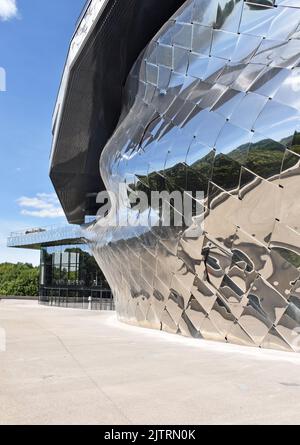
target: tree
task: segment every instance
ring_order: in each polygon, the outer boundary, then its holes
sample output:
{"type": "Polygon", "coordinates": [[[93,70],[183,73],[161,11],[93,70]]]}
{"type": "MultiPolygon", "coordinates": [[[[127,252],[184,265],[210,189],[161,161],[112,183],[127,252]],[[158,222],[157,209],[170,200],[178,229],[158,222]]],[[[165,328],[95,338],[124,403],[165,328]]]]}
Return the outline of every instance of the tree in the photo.
{"type": "Polygon", "coordinates": [[[26,263],[26,264],[21,263],[15,264],[8,263],[0,264],[0,295],[7,296],[9,295],[14,296],[38,296],[39,292],[39,267],[34,267],[30,264],[26,263]]]}

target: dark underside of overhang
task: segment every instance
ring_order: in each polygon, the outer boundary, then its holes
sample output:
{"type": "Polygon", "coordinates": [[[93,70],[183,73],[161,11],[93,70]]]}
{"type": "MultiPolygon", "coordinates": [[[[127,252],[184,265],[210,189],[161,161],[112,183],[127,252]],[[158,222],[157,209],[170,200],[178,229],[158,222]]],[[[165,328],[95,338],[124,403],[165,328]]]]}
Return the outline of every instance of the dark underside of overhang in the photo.
{"type": "Polygon", "coordinates": [[[95,194],[104,188],[99,171],[99,160],[101,152],[116,126],[120,116],[122,101],[122,91],[128,75],[137,57],[160,28],[184,2],[184,0],[110,0],[93,31],[71,70],[57,140],[54,149],[50,171],[50,176],[69,222],[79,224],[83,222],[85,215],[93,215],[97,212],[95,194]]]}

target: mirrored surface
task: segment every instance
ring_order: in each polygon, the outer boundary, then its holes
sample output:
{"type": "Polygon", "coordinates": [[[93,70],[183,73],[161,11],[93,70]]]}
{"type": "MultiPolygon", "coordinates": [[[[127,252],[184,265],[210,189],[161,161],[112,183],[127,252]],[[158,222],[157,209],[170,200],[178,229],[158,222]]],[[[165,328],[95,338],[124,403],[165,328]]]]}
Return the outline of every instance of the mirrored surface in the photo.
{"type": "MultiPolygon", "coordinates": [[[[114,291],[118,314],[122,321],[189,336],[260,347],[296,350],[293,334],[300,326],[299,308],[300,246],[300,180],[300,103],[299,99],[300,81],[299,60],[300,3],[295,1],[188,0],[165,25],[140,57],[129,76],[125,89],[132,92],[124,95],[124,113],[101,158],[101,174],[107,188],[112,189],[124,180],[148,194],[152,191],[177,190],[193,195],[197,190],[203,192],[200,211],[189,227],[155,227],[150,223],[142,228],[110,227],[98,221],[86,230],[93,252],[114,291]],[[190,235],[195,227],[203,229],[196,237],[190,235]]],[[[157,217],[158,208],[149,204],[148,213],[157,217]]],[[[118,213],[122,213],[122,202],[117,202],[118,213]]]]}

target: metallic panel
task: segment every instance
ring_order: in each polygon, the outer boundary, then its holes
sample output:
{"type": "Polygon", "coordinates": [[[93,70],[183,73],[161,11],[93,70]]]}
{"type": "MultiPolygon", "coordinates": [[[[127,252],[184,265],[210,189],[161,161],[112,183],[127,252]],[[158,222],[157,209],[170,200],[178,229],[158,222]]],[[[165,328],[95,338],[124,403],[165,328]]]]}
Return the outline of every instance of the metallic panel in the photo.
{"type": "MultiPolygon", "coordinates": [[[[106,275],[115,295],[117,311],[122,321],[184,335],[265,348],[296,350],[295,333],[300,327],[300,227],[299,186],[300,78],[300,5],[298,1],[264,0],[249,1],[235,0],[188,0],[165,24],[137,60],[127,80],[121,118],[112,136],[102,152],[100,163],[101,176],[107,189],[116,191],[120,182],[133,184],[144,191],[172,189],[204,192],[202,212],[194,220],[193,225],[203,227],[203,233],[195,238],[189,235],[193,226],[160,228],[150,224],[137,229],[129,227],[108,227],[109,216],[90,225],[86,233],[98,263],[106,275]]],[[[122,200],[116,204],[119,215],[124,211],[122,200]]],[[[155,215],[157,209],[149,208],[144,213],[155,215]]],[[[113,87],[107,82],[108,90],[113,87]]]]}

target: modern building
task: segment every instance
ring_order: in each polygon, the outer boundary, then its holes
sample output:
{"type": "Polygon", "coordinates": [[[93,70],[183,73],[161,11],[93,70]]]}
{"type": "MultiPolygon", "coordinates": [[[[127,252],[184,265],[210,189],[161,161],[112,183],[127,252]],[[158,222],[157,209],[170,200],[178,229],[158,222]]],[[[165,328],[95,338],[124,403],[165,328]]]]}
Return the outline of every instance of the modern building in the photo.
{"type": "Polygon", "coordinates": [[[300,6],[298,0],[91,0],[86,5],[71,43],[53,117],[53,143],[50,166],[50,176],[69,223],[83,225],[86,217],[97,214],[101,200],[96,198],[101,191],[109,191],[108,207],[102,217],[82,227],[84,237],[112,289],[119,318],[124,322],[189,336],[258,347],[297,350],[300,330],[300,103],[300,6]],[[132,205],[129,195],[152,197],[153,192],[167,192],[192,199],[193,206],[187,224],[185,209],[163,195],[158,204],[151,201],[141,206],[132,205]],[[167,206],[173,216],[168,224],[163,210],[167,206]],[[117,193],[121,184],[125,189],[125,196],[117,193]],[[179,214],[182,224],[173,223],[179,214]]]}
{"type": "Polygon", "coordinates": [[[40,303],[58,306],[69,307],[78,307],[96,309],[114,310],[114,304],[111,292],[108,284],[104,276],[91,253],[88,246],[84,240],[82,231],[79,226],[69,226],[29,229],[22,232],[12,233],[8,241],[8,246],[13,248],[32,249],[40,251],[40,275],[39,298],[40,303]]]}

